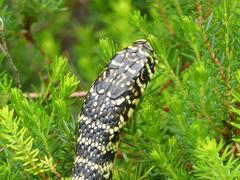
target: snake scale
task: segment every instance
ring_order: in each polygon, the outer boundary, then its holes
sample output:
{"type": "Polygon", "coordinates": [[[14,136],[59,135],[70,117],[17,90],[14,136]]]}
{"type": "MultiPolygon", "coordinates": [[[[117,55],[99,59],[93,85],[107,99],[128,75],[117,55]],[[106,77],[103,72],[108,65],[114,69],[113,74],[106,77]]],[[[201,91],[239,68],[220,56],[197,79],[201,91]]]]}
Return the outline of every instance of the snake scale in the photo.
{"type": "Polygon", "coordinates": [[[105,69],[93,84],[84,101],[84,104],[80,114],[78,128],[78,135],[76,147],[76,155],[74,165],[72,172],[72,180],[93,180],[112,179],[112,172],[111,172],[119,138],[120,131],[124,126],[136,107],[143,92],[147,84],[151,78],[154,72],[155,66],[157,62],[155,54],[149,43],[145,40],[137,40],[130,46],[117,53],[113,57],[105,69]]]}

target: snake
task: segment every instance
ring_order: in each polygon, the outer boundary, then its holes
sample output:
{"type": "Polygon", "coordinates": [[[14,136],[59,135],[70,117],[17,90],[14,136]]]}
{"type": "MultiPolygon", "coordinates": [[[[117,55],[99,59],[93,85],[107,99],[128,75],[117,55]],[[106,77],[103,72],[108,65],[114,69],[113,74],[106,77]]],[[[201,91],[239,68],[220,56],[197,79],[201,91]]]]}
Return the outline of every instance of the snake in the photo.
{"type": "Polygon", "coordinates": [[[148,41],[144,39],[141,39],[134,42],[129,46],[114,55],[103,71],[92,85],[83,102],[83,106],[79,115],[78,122],[76,149],[76,153],[74,163],[72,170],[72,180],[105,180],[112,179],[112,175],[113,163],[119,142],[120,133],[127,121],[133,113],[147,85],[154,73],[157,62],[156,54],[148,41]]]}

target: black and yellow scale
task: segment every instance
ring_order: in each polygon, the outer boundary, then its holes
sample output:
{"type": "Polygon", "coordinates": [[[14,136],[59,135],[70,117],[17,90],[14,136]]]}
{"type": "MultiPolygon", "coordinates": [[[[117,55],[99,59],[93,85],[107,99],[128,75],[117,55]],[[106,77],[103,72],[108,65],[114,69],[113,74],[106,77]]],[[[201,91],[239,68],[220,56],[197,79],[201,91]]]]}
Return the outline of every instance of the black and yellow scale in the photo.
{"type": "Polygon", "coordinates": [[[151,78],[154,72],[155,66],[157,62],[155,54],[149,43],[145,40],[138,40],[128,47],[117,53],[111,60],[105,69],[94,83],[86,97],[84,103],[80,116],[79,121],[76,155],[72,175],[72,180],[93,180],[112,179],[112,174],[111,172],[119,138],[120,131],[124,126],[126,122],[130,117],[138,103],[141,96],[147,84],[151,78]]]}

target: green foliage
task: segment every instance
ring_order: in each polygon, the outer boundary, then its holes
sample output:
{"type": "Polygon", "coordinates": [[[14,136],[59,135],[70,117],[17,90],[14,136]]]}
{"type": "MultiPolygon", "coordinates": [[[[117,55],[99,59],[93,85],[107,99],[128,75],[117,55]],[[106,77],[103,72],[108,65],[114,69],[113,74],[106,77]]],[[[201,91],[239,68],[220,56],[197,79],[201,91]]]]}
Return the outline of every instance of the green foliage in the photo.
{"type": "MultiPolygon", "coordinates": [[[[20,124],[21,120],[18,118],[14,118],[13,115],[13,111],[9,111],[8,107],[3,107],[0,112],[1,116],[0,118],[1,126],[2,131],[1,132],[2,141],[4,142],[4,147],[5,145],[6,153],[15,161],[10,163],[17,163],[17,161],[21,161],[22,167],[25,171],[31,174],[39,174],[43,172],[49,171],[51,168],[55,169],[54,165],[52,163],[52,159],[48,159],[45,155],[45,158],[41,159],[38,158],[39,154],[39,150],[37,149],[33,149],[33,139],[31,136],[27,136],[26,133],[27,129],[24,127],[20,128],[20,124]],[[15,152],[13,153],[15,154],[11,154],[11,151],[15,152]]],[[[7,176],[11,177],[10,174],[7,176]]]]}
{"type": "MultiPolygon", "coordinates": [[[[11,83],[8,83],[6,75],[2,77],[0,86],[3,94],[0,94],[7,99],[2,101],[3,105],[8,104],[11,108],[15,110],[15,113],[7,107],[3,107],[1,111],[1,122],[0,126],[3,139],[1,143],[1,148],[6,149],[2,160],[3,164],[1,167],[3,170],[6,165],[9,166],[8,170],[2,174],[2,177],[7,177],[12,178],[16,176],[27,177],[29,178],[38,176],[40,178],[48,176],[49,172],[58,177],[61,176],[56,169],[63,169],[72,165],[65,161],[65,156],[68,159],[73,159],[74,155],[73,151],[64,155],[66,152],[70,152],[74,144],[73,137],[74,139],[75,125],[70,108],[72,101],[68,98],[76,89],[79,82],[75,76],[67,70],[67,59],[60,57],[60,58],[56,58],[48,69],[49,75],[49,83],[45,84],[43,83],[38,95],[34,101],[27,99],[19,89],[11,87],[11,83]],[[58,167],[57,160],[62,162],[58,167]],[[20,164],[22,164],[23,168],[19,168],[20,164]],[[13,158],[13,163],[9,160],[13,158]]],[[[67,169],[66,173],[70,173],[71,169],[67,169]]]]}
{"type": "Polygon", "coordinates": [[[237,159],[233,159],[232,151],[227,147],[225,148],[223,152],[222,152],[221,151],[224,145],[224,144],[221,140],[218,145],[215,140],[206,139],[206,141],[204,142],[200,142],[199,145],[196,150],[196,163],[193,167],[196,178],[197,177],[200,179],[210,179],[214,180],[219,179],[235,179],[239,178],[239,173],[240,165],[237,159]],[[221,153],[220,155],[219,152],[221,152],[221,153]]]}
{"type": "MultiPolygon", "coordinates": [[[[237,69],[236,75],[235,75],[237,83],[238,83],[235,90],[234,90],[232,94],[233,98],[233,105],[231,106],[232,110],[232,112],[236,114],[237,116],[236,121],[230,122],[232,126],[233,126],[236,131],[239,129],[240,129],[240,115],[239,104],[238,104],[240,101],[240,88],[239,90],[240,86],[239,87],[240,83],[240,71],[238,70],[237,69]]],[[[236,133],[233,138],[234,141],[238,143],[240,143],[240,138],[239,134],[236,133]]],[[[239,151],[237,152],[237,156],[240,156],[239,151]]]]}
{"type": "Polygon", "coordinates": [[[116,52],[116,47],[114,43],[111,39],[107,38],[102,38],[104,39],[100,39],[99,42],[99,52],[102,57],[103,60],[107,62],[116,52]]]}
{"type": "Polygon", "coordinates": [[[60,11],[60,7],[63,1],[61,0],[49,0],[51,1],[45,0],[22,0],[14,3],[13,2],[13,7],[16,12],[19,13],[18,16],[20,23],[30,23],[29,25],[42,19],[42,18],[46,18],[50,15],[58,11],[60,11]]]}
{"type": "Polygon", "coordinates": [[[154,76],[133,116],[128,122],[121,137],[121,141],[114,166],[114,179],[127,179],[131,180],[148,179],[240,179],[239,159],[240,155],[240,112],[239,108],[240,98],[240,78],[239,63],[240,53],[239,49],[240,3],[236,0],[209,1],[177,0],[160,0],[136,1],[126,0],[104,1],[98,0],[88,1],[66,0],[30,0],[8,1],[0,0],[0,15],[4,23],[4,28],[0,32],[0,100],[0,179],[53,179],[70,177],[74,156],[74,150],[76,139],[77,116],[80,111],[83,91],[88,91],[93,82],[114,54],[137,39],[147,39],[155,50],[159,62],[154,76]],[[14,72],[14,63],[20,75],[14,72]],[[15,79],[21,79],[18,87],[15,79]],[[4,38],[7,46],[4,48],[4,38]]]}

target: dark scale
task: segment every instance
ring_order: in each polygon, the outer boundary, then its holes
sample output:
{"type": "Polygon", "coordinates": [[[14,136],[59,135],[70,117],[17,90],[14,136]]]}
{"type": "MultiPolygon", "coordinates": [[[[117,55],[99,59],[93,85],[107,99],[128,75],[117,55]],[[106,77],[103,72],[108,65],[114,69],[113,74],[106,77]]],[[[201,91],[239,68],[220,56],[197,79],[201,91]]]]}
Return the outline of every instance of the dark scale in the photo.
{"type": "Polygon", "coordinates": [[[111,60],[104,71],[94,83],[92,89],[85,98],[79,121],[79,132],[76,150],[76,156],[74,166],[72,173],[72,179],[93,180],[111,179],[112,174],[111,169],[115,155],[116,145],[119,140],[120,131],[130,115],[129,112],[133,110],[137,105],[134,100],[139,99],[153,72],[157,60],[154,59],[155,55],[151,47],[146,40],[140,40],[133,43],[133,45],[126,48],[122,51],[116,54],[111,60]]]}
{"type": "Polygon", "coordinates": [[[76,165],[75,166],[75,167],[73,171],[74,174],[82,174],[83,179],[93,180],[97,180],[101,179],[102,175],[101,174],[98,170],[94,169],[93,169],[90,167],[84,164],[78,164],[76,165]]]}

